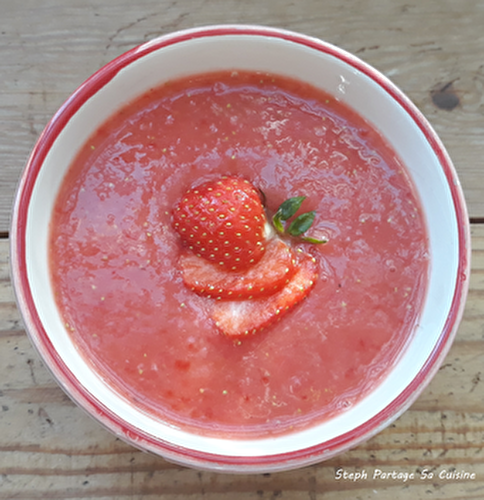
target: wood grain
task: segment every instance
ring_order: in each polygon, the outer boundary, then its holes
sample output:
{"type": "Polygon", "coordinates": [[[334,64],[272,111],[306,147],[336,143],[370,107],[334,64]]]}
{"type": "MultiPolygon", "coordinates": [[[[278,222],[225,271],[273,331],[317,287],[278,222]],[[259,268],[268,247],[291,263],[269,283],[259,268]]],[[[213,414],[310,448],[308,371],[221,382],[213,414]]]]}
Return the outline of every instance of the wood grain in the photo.
{"type": "Polygon", "coordinates": [[[33,145],[49,119],[73,91],[96,70],[125,51],[156,36],[179,29],[218,23],[255,23],[291,29],[324,39],[354,53],[380,70],[402,88],[427,117],[442,139],[453,159],[461,180],[472,218],[484,217],[484,171],[481,167],[484,154],[484,64],[482,58],[484,51],[484,2],[472,0],[429,0],[425,2],[362,0],[298,0],[154,0],[142,0],[138,2],[98,0],[68,0],[60,3],[53,0],[2,0],[0,22],[0,153],[0,233],[8,231],[10,213],[15,187],[33,145]]]}
{"type": "Polygon", "coordinates": [[[236,475],[197,471],[174,465],[158,457],[136,450],[109,433],[71,402],[55,382],[32,348],[21,324],[8,275],[8,240],[0,240],[0,498],[31,499],[43,498],[56,499],[160,499],[175,500],[195,498],[244,500],[253,499],[321,499],[330,500],[378,498],[388,500],[437,498],[442,499],[482,499],[484,495],[484,333],[482,317],[482,298],[484,290],[484,225],[472,225],[473,261],[469,295],[462,323],[452,348],[434,379],[410,409],[386,429],[362,445],[326,462],[299,470],[273,474],[236,475]],[[475,479],[445,479],[446,470],[476,474],[475,479]],[[357,481],[338,479],[338,470],[368,475],[357,481]],[[378,471],[400,474],[402,479],[373,478],[378,471]],[[404,481],[404,474],[415,476],[404,481]]]}

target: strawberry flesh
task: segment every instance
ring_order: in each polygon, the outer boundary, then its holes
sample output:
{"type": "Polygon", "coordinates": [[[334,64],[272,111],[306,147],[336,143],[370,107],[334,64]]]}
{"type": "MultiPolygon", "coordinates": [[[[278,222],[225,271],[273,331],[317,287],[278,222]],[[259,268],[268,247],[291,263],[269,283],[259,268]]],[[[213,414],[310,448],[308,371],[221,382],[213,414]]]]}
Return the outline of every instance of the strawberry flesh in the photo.
{"type": "Polygon", "coordinates": [[[218,329],[225,335],[235,339],[255,334],[272,325],[290,311],[308,295],[317,280],[317,265],[314,258],[307,254],[302,254],[299,258],[296,272],[287,284],[278,292],[266,298],[241,301],[215,301],[212,316],[218,329]]]}
{"type": "MultiPolygon", "coordinates": [[[[212,318],[220,331],[229,338],[237,339],[254,334],[272,325],[290,311],[309,294],[318,277],[316,260],[309,254],[291,249],[291,244],[274,236],[274,232],[267,220],[260,193],[248,180],[235,176],[224,176],[217,179],[201,183],[187,190],[173,209],[172,216],[173,227],[180,237],[184,247],[179,258],[179,266],[185,285],[195,293],[212,301],[212,318]]],[[[314,218],[314,212],[304,213],[292,221],[286,231],[285,222],[295,215],[305,197],[294,197],[283,203],[273,219],[277,232],[299,237],[308,229],[314,218]]],[[[317,243],[324,242],[302,237],[306,241],[317,243]]]]}
{"type": "Polygon", "coordinates": [[[179,263],[186,286],[199,295],[221,300],[249,300],[272,295],[282,289],[291,279],[295,271],[295,259],[294,254],[287,244],[275,237],[267,243],[266,251],[260,261],[245,271],[236,272],[228,271],[197,256],[191,252],[184,252],[180,257],[179,263]]]}

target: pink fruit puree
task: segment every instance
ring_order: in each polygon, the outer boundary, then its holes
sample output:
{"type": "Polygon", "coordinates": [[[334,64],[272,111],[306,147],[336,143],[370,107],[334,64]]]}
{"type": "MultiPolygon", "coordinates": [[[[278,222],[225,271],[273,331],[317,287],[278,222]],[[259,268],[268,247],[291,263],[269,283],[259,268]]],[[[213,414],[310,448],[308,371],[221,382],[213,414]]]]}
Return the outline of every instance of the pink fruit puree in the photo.
{"type": "Polygon", "coordinates": [[[425,297],[428,265],[427,234],[419,201],[403,165],[379,134],[359,116],[329,95],[296,81],[259,73],[227,72],[184,78],[151,90],[118,112],[93,135],[78,154],[61,186],[51,224],[51,273],[58,306],[72,339],[87,361],[120,394],[145,411],[178,426],[206,434],[215,433],[242,437],[282,433],[321,421],[355,404],[386,375],[413,332],[425,297]],[[180,245],[171,225],[171,209],[183,192],[193,184],[224,174],[241,174],[265,193],[269,215],[288,197],[306,195],[302,209],[318,211],[311,234],[329,238],[327,245],[302,244],[305,251],[315,256],[319,266],[319,278],[309,297],[271,328],[238,344],[219,334],[210,316],[210,299],[197,296],[184,286],[177,267],[180,245]]]}

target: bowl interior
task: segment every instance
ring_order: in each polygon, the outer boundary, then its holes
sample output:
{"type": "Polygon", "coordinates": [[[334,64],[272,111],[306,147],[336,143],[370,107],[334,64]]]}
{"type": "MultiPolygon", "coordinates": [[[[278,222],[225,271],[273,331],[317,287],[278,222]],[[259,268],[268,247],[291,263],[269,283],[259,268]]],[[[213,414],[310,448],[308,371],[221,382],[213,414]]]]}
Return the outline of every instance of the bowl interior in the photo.
{"type": "MultiPolygon", "coordinates": [[[[452,309],[459,270],[459,221],[456,215],[456,201],[449,184],[457,180],[448,178],[453,172],[443,172],[442,161],[449,161],[444,152],[437,155],[433,137],[417,120],[425,120],[389,82],[354,57],[329,45],[307,39],[305,43],[295,37],[273,36],[268,32],[238,33],[235,29],[228,33],[158,39],[126,54],[87,81],[52,121],[54,139],[36,176],[27,208],[25,234],[25,257],[29,287],[36,312],[51,345],[48,349],[62,359],[68,369],[50,366],[62,385],[78,384],[112,414],[118,415],[131,429],[138,429],[157,440],[199,452],[227,456],[254,457],[285,454],[312,447],[353,432],[383,412],[407,390],[415,394],[421,389],[415,381],[442,340],[441,335],[452,309]],[[428,291],[422,314],[411,341],[386,379],[361,402],[336,418],[298,433],[264,439],[229,440],[193,435],[165,424],[136,409],[93,373],[72,342],[63,325],[56,307],[50,281],[48,261],[48,233],[53,204],[64,175],[77,152],[93,131],[119,108],[140,94],[165,81],[186,75],[222,69],[246,69],[280,74],[306,81],[328,92],[354,109],[380,130],[404,162],[420,196],[428,227],[431,264],[428,291]]],[[[42,353],[48,348],[32,326],[29,330],[34,342],[42,353]]],[[[374,434],[394,416],[391,412],[370,431],[374,434]]],[[[351,444],[367,435],[362,431],[357,431],[351,444]]],[[[34,152],[30,168],[41,163],[34,152]]],[[[109,428],[109,418],[99,416],[109,428]]],[[[397,408],[400,412],[405,405],[401,403],[397,408]]]]}

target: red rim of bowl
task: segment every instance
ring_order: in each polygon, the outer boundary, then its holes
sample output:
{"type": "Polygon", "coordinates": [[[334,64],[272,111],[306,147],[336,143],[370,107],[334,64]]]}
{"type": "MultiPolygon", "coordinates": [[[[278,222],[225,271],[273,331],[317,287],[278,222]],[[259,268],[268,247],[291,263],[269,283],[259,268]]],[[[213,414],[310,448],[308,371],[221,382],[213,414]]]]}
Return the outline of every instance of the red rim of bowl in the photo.
{"type": "Polygon", "coordinates": [[[413,403],[437,371],[451,344],[462,316],[467,293],[470,264],[470,231],[467,211],[462,191],[453,165],[440,140],[421,112],[394,84],[379,72],[350,53],[318,39],[281,29],[258,26],[234,25],[220,25],[181,31],[155,39],[131,50],[116,58],[95,73],[81,85],[52,118],[37,141],[20,180],[14,205],[11,228],[11,271],[17,302],[32,342],[61,386],[76,403],[112,432],[135,447],[153,452],[175,462],[205,469],[233,472],[253,472],[285,470],[311,464],[336,455],[370,438],[392,422],[413,403]],[[388,93],[408,114],[424,135],[439,161],[451,191],[457,221],[459,254],[457,280],[451,307],[445,325],[437,343],[421,370],[408,386],[385,408],[364,424],[338,437],[311,447],[285,453],[252,457],[218,455],[185,448],[160,440],[129,424],[114,414],[81,385],[54,348],[37,313],[27,275],[26,254],[26,234],[28,207],[38,174],[49,151],[63,128],[86,101],[108,83],[124,67],[156,50],[191,39],[226,35],[250,35],[278,38],[329,54],[366,75],[388,93]]]}

